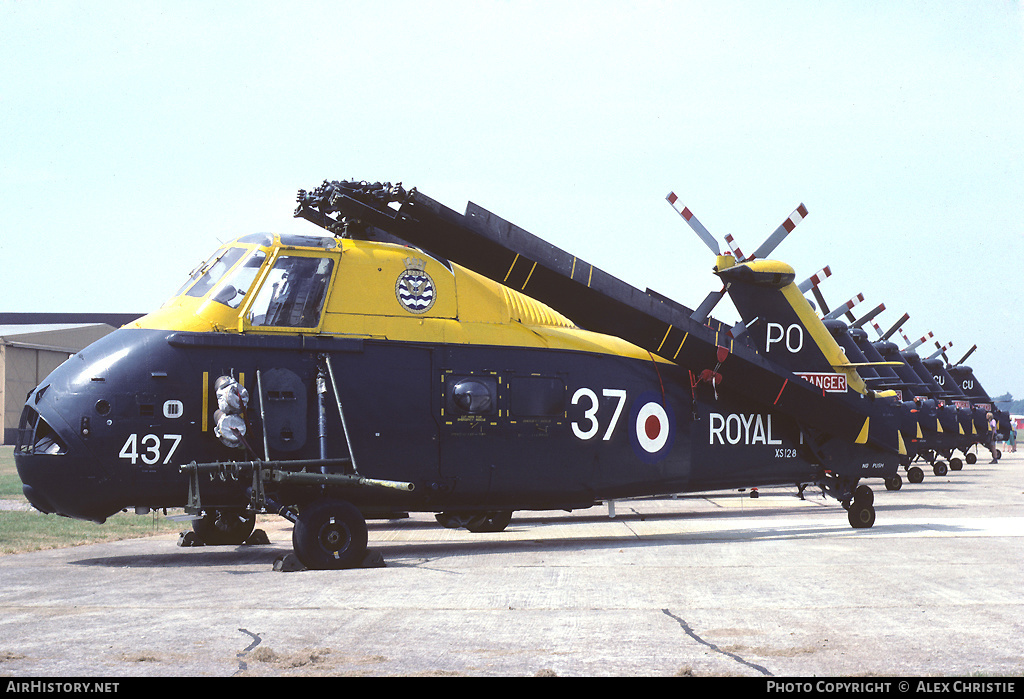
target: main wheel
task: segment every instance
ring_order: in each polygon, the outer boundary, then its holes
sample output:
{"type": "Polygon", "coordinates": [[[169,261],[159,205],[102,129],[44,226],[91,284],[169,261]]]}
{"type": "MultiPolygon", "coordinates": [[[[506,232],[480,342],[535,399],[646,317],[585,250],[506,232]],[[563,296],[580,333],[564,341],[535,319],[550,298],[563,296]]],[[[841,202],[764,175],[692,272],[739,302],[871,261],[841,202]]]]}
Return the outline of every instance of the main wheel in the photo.
{"type": "Polygon", "coordinates": [[[859,484],[854,491],[854,502],[869,506],[873,504],[874,497],[872,489],[865,484],[859,484]]]}
{"type": "Polygon", "coordinates": [[[486,512],[471,519],[465,525],[467,530],[476,533],[490,533],[503,531],[509,525],[514,511],[494,511],[486,512]]]}
{"type": "Polygon", "coordinates": [[[963,461],[958,457],[954,457],[950,459],[950,463],[949,465],[951,470],[958,471],[962,470],[963,466],[963,461]]]}
{"type": "Polygon", "coordinates": [[[908,479],[910,483],[921,483],[924,479],[923,470],[919,467],[915,466],[908,469],[908,479]]]}
{"type": "Polygon", "coordinates": [[[366,523],[360,511],[348,501],[321,499],[301,508],[298,519],[293,529],[293,546],[296,556],[309,569],[339,569],[355,567],[365,559],[368,537],[366,523]]]}
{"type": "Polygon", "coordinates": [[[897,473],[894,477],[885,479],[885,485],[887,490],[892,491],[897,491],[901,489],[902,485],[902,477],[897,473]]]}
{"type": "Polygon", "coordinates": [[[974,465],[977,461],[977,456],[974,452],[966,454],[965,458],[967,465],[974,465]]]}
{"type": "Polygon", "coordinates": [[[948,472],[946,463],[940,460],[941,461],[936,461],[933,465],[933,471],[936,476],[945,476],[948,472]]]}
{"type": "Polygon", "coordinates": [[[464,527],[475,516],[465,513],[440,512],[435,514],[435,518],[437,522],[446,528],[451,528],[456,529],[464,527]]]}
{"type": "Polygon", "coordinates": [[[875,511],[872,505],[855,502],[851,506],[848,512],[848,519],[852,527],[857,528],[870,528],[873,524],[875,520],[875,511]]]}
{"type": "Polygon", "coordinates": [[[252,533],[255,526],[255,514],[242,510],[215,510],[206,513],[201,519],[193,520],[192,527],[196,535],[204,544],[212,546],[221,545],[240,545],[245,542],[252,533]]]}

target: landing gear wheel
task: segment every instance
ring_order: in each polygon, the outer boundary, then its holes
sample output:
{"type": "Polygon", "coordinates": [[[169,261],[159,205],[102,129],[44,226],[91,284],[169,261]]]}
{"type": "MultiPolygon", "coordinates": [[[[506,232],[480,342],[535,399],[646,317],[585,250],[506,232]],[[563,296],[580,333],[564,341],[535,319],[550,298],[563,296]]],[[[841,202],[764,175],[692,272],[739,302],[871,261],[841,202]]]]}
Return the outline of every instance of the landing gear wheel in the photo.
{"type": "Polygon", "coordinates": [[[857,504],[857,503],[869,506],[873,505],[874,498],[872,489],[865,484],[862,484],[857,486],[854,492],[854,503],[857,504]]]}
{"type": "Polygon", "coordinates": [[[952,471],[958,471],[962,470],[963,466],[963,461],[957,457],[952,457],[949,466],[952,471]]]}
{"type": "Polygon", "coordinates": [[[934,475],[939,476],[945,476],[948,472],[946,463],[942,461],[938,461],[933,464],[933,471],[934,475]]]}
{"type": "Polygon", "coordinates": [[[908,479],[910,483],[920,483],[924,480],[924,476],[923,471],[920,467],[915,466],[908,469],[908,479]]]}
{"type": "Polygon", "coordinates": [[[309,569],[340,569],[358,566],[365,558],[368,537],[366,523],[360,511],[346,500],[321,499],[302,508],[293,530],[293,548],[298,559],[309,569]]]}
{"type": "Polygon", "coordinates": [[[467,522],[472,518],[468,515],[461,513],[442,512],[435,514],[435,520],[446,528],[458,529],[465,526],[467,522]]]}
{"type": "Polygon", "coordinates": [[[848,514],[848,520],[853,528],[869,528],[874,524],[875,518],[875,511],[872,505],[868,505],[863,503],[854,502],[849,509],[848,514]]]}
{"type": "Polygon", "coordinates": [[[240,545],[245,542],[252,533],[255,526],[255,515],[244,510],[216,510],[205,513],[202,518],[193,521],[192,528],[198,538],[206,545],[214,546],[221,545],[240,545]]]}
{"type": "Polygon", "coordinates": [[[967,465],[974,465],[977,461],[977,456],[974,452],[966,454],[965,458],[967,465]]]}
{"type": "Polygon", "coordinates": [[[897,491],[901,489],[902,485],[902,477],[898,474],[893,477],[885,479],[885,485],[887,490],[892,491],[897,491]]]}
{"type": "Polygon", "coordinates": [[[466,523],[466,529],[475,533],[493,533],[502,531],[509,525],[514,511],[509,510],[507,511],[490,511],[474,517],[466,523]]]}

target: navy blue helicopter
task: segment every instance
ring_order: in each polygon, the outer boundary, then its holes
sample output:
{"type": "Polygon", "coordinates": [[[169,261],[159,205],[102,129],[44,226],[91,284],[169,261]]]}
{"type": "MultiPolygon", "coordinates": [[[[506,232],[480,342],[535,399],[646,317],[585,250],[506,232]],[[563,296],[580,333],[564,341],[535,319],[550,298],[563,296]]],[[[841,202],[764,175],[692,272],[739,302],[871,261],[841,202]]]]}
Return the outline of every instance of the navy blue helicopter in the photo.
{"type": "MultiPolygon", "coordinates": [[[[660,294],[636,289],[470,202],[464,215],[399,185],[327,181],[313,192],[299,191],[297,215],[324,228],[334,236],[249,234],[219,248],[163,307],[89,346],[56,369],[27,396],[14,455],[27,499],[43,512],[101,522],[122,509],[185,508],[205,543],[241,543],[252,531],[256,513],[277,513],[293,521],[294,553],[310,569],[360,566],[367,549],[366,519],[412,511],[433,512],[442,524],[483,532],[503,530],[517,510],[582,509],[612,498],[812,482],[843,504],[852,527],[870,527],[875,519],[872,490],[862,481],[893,476],[907,451],[899,426],[908,417],[904,405],[868,387],[799,291],[792,268],[776,261],[717,255],[715,273],[744,314],[745,336],[660,294]]],[[[768,240],[776,240],[800,220],[792,215],[768,240]]]]}

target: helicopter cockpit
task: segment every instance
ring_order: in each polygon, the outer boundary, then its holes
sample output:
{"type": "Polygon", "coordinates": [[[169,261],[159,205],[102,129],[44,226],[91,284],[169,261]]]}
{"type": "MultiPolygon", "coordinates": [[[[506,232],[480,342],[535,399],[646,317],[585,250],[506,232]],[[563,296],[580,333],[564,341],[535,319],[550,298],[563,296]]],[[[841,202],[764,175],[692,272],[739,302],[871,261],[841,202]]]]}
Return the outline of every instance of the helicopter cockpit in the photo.
{"type": "Polygon", "coordinates": [[[241,321],[254,328],[285,328],[310,329],[318,326],[335,264],[334,257],[308,254],[308,248],[323,250],[333,249],[337,243],[332,239],[312,236],[256,234],[242,237],[220,248],[207,260],[193,270],[188,279],[155,315],[193,315],[217,328],[236,329],[241,321]]]}

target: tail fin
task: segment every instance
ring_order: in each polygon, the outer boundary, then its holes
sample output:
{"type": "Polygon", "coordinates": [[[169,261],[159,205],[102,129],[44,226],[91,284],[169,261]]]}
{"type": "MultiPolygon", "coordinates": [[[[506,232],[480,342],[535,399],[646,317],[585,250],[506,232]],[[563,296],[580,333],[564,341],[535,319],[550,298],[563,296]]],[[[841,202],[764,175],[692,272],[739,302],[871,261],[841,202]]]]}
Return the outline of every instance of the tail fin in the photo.
{"type": "Polygon", "coordinates": [[[756,260],[730,265],[731,258],[721,256],[717,273],[725,282],[731,299],[739,312],[756,349],[766,358],[821,387],[826,391],[843,392],[848,388],[866,394],[867,389],[855,366],[849,362],[839,345],[794,282],[795,274],[792,267],[784,263],[770,260],[756,260]]]}

